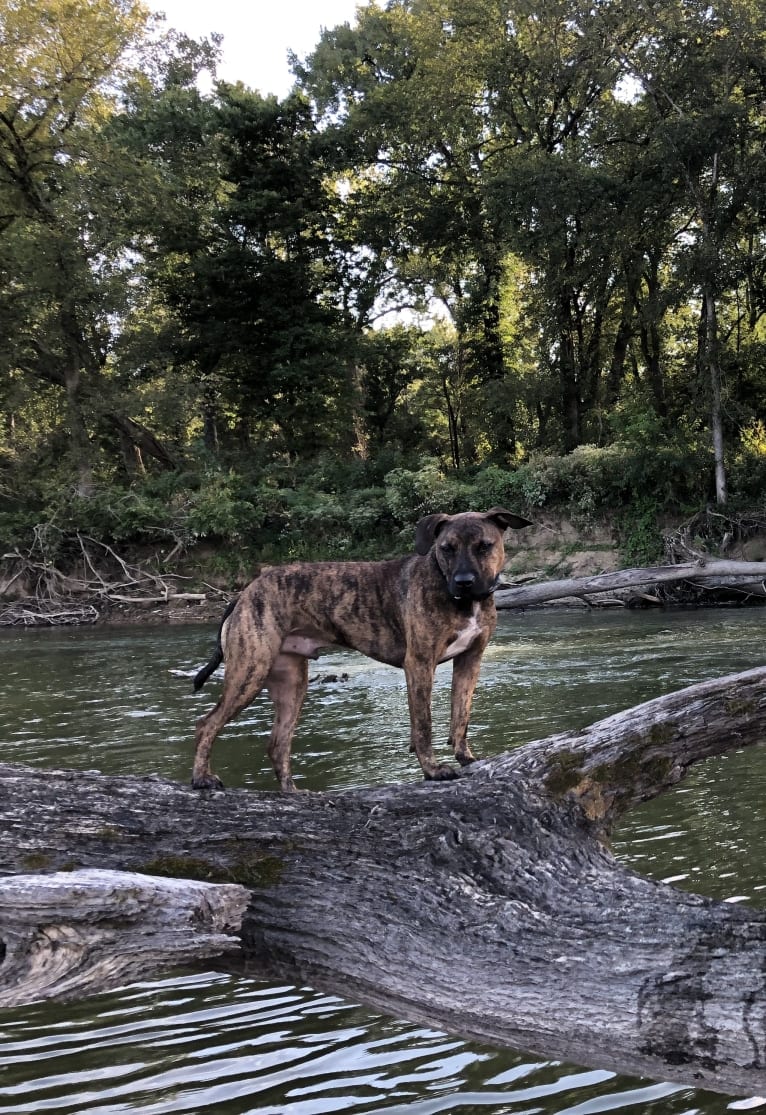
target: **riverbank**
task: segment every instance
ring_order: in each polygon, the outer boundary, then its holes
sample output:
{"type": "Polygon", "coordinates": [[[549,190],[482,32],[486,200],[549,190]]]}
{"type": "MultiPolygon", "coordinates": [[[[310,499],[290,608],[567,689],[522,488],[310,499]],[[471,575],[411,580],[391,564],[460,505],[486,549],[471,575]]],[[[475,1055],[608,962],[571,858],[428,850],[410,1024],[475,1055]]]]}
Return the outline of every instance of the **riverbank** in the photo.
{"type": "MultiPolygon", "coordinates": [[[[258,565],[238,569],[227,552],[228,572],[222,572],[221,556],[209,542],[171,556],[134,548],[123,556],[104,544],[81,539],[81,553],[63,569],[19,555],[15,562],[6,554],[5,579],[0,582],[0,626],[115,625],[201,623],[218,620],[228,600],[257,574],[258,565]]],[[[510,585],[605,573],[619,568],[619,548],[613,529],[606,522],[583,528],[560,516],[541,514],[528,530],[508,533],[507,560],[503,580],[510,585]]]]}
{"type": "MultiPolygon", "coordinates": [[[[208,543],[172,555],[134,550],[124,557],[103,543],[79,537],[81,553],[62,570],[28,556],[5,554],[5,580],[0,582],[0,627],[87,625],[166,625],[216,622],[230,599],[258,572],[259,565],[233,561],[231,552],[226,553],[228,572],[222,572],[221,554],[208,543]]],[[[573,582],[571,595],[517,605],[521,607],[557,606],[612,607],[731,604],[766,600],[763,571],[751,563],[766,559],[766,543],[760,536],[727,548],[727,561],[750,562],[748,569],[728,569],[717,582],[707,574],[692,578],[663,576],[663,586],[654,585],[651,575],[626,577],[608,590],[581,588],[584,578],[597,578],[626,571],[618,535],[611,520],[576,523],[565,516],[539,512],[533,525],[521,532],[509,531],[502,588],[523,589],[552,582],[573,582]]],[[[695,573],[720,555],[700,549],[699,537],[691,537],[686,525],[668,524],[665,539],[671,571],[679,564],[695,573]]],[[[608,576],[605,584],[616,584],[608,576]]]]}

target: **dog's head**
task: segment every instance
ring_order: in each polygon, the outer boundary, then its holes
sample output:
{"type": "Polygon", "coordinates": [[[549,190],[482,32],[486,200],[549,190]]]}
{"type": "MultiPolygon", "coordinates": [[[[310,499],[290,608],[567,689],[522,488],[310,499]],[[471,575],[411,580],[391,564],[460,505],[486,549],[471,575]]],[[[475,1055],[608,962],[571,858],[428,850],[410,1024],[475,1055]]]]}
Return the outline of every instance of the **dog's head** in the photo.
{"type": "Polygon", "coordinates": [[[418,554],[426,555],[433,549],[436,562],[446,582],[449,595],[456,600],[482,600],[491,595],[494,590],[505,559],[503,536],[508,527],[523,529],[532,521],[496,506],[485,513],[470,512],[456,515],[432,514],[421,519],[416,527],[415,549],[418,554]]]}

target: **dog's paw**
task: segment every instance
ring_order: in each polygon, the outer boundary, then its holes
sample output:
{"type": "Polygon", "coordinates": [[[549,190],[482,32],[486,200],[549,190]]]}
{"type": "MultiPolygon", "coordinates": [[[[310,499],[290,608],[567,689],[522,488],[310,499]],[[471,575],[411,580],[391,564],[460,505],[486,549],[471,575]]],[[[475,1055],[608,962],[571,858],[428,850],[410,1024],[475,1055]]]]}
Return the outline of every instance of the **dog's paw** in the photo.
{"type": "Polygon", "coordinates": [[[192,778],[191,783],[192,788],[198,790],[224,790],[224,785],[221,779],[212,773],[198,778],[192,778]]]}
{"type": "Polygon", "coordinates": [[[428,771],[424,772],[426,780],[439,781],[444,781],[454,779],[459,776],[459,772],[453,767],[446,763],[437,764],[428,771]]]}

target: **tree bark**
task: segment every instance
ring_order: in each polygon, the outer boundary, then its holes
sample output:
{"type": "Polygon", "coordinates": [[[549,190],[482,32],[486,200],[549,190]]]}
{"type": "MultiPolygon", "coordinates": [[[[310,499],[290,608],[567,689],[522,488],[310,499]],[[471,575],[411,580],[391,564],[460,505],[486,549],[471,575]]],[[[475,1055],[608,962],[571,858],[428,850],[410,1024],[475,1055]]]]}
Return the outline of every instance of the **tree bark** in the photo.
{"type": "Polygon", "coordinates": [[[706,368],[710,379],[711,401],[711,436],[714,454],[716,501],[719,506],[726,505],[728,498],[723,430],[722,389],[722,373],[720,368],[716,300],[710,285],[706,284],[704,290],[705,340],[704,347],[706,368]]]}
{"type": "MultiPolygon", "coordinates": [[[[383,1011],[488,1042],[595,1066],[743,1094],[766,1093],[766,912],[685,893],[625,869],[612,856],[605,841],[625,811],[677,784],[692,764],[715,754],[761,742],[766,728],[766,667],[694,686],[608,718],[581,732],[560,734],[469,767],[454,782],[410,784],[316,794],[197,792],[157,778],[104,778],[93,772],[40,771],[0,765],[0,873],[99,868],[233,884],[248,888],[249,902],[238,929],[243,958],[258,972],[320,987],[383,1011]]],[[[0,938],[8,951],[10,898],[0,908],[0,938]]],[[[103,973],[98,968],[80,990],[104,988],[103,973]]],[[[82,917],[79,905],[68,912],[73,921],[82,917]]]]}

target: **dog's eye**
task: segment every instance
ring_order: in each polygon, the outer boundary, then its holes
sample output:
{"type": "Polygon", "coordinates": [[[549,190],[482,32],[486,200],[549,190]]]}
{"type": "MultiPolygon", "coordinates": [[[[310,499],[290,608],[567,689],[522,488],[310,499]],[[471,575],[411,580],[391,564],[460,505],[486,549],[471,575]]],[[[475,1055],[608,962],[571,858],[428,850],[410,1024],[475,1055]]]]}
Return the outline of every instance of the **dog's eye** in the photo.
{"type": "Polygon", "coordinates": [[[478,553],[483,554],[490,552],[493,548],[493,543],[485,540],[483,540],[476,544],[476,549],[478,553]]]}
{"type": "Polygon", "coordinates": [[[441,551],[446,555],[450,555],[455,553],[455,547],[452,543],[448,542],[444,542],[440,544],[441,551]]]}

